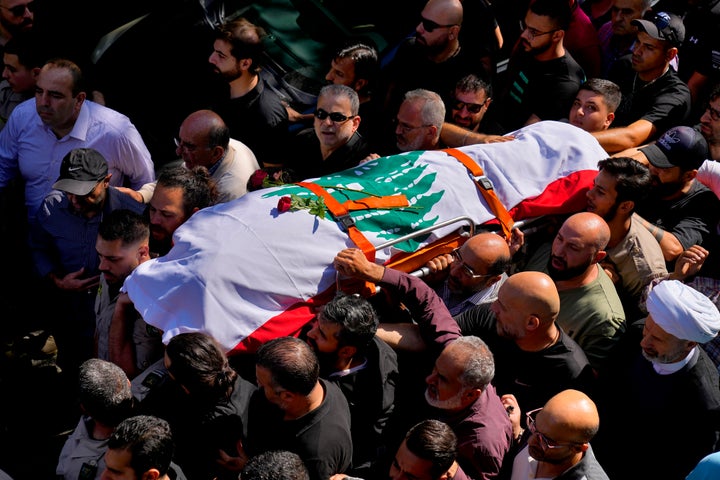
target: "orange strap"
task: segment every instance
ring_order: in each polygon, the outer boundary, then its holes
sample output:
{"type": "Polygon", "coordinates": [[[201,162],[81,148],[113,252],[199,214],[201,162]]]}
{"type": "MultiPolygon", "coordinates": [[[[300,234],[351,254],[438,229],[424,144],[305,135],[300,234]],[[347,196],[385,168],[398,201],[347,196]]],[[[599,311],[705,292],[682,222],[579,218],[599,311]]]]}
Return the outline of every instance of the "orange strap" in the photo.
{"type": "Polygon", "coordinates": [[[409,203],[405,195],[396,195],[377,197],[367,197],[356,200],[349,200],[343,203],[343,206],[347,208],[350,211],[373,209],[383,209],[409,207],[409,203]]]}
{"type": "Polygon", "coordinates": [[[350,215],[348,208],[339,202],[321,186],[314,183],[306,182],[298,182],[297,185],[306,188],[319,197],[323,198],[326,206],[335,219],[348,234],[350,238],[363,252],[369,261],[374,262],[375,258],[375,248],[356,226],[354,220],[350,215]]]}
{"type": "Polygon", "coordinates": [[[506,238],[510,238],[514,222],[504,205],[500,201],[495,192],[491,181],[484,174],[482,167],[472,160],[468,155],[461,151],[453,148],[450,148],[442,150],[452,156],[462,163],[471,173],[478,189],[483,196],[492,212],[498,220],[501,226],[503,233],[506,238]]]}

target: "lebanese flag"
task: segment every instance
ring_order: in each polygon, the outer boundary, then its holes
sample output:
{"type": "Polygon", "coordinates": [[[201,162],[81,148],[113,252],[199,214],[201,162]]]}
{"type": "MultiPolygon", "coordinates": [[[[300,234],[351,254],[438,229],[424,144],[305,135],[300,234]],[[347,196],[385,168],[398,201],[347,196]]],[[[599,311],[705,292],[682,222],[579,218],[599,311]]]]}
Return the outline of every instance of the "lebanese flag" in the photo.
{"type": "MultiPolygon", "coordinates": [[[[329,213],[319,208],[278,211],[279,199],[290,196],[316,205],[318,197],[306,188],[293,184],[251,192],[236,200],[198,211],[174,233],[174,246],[168,254],[141,264],[126,280],[124,287],[144,321],[162,330],[165,344],[178,332],[203,331],[215,336],[230,354],[255,351],[260,344],[277,336],[294,335],[314,316],[315,308],[331,299],[337,289],[337,275],[332,263],[337,251],[356,245],[329,213]]],[[[419,252],[432,256],[436,247],[452,245],[464,221],[478,226],[495,219],[464,165],[443,151],[420,151],[385,157],[332,175],[308,180],[324,188],[337,202],[356,205],[369,198],[405,195],[408,206],[354,210],[350,214],[359,230],[375,249],[375,261],[408,271],[417,267],[412,262],[398,263],[398,259],[415,256],[419,252]],[[424,235],[395,242],[423,229],[424,235]]],[[[496,194],[515,220],[548,214],[573,212],[584,209],[584,196],[597,172],[597,163],[608,155],[591,135],[569,124],[545,120],[513,132],[514,141],[470,146],[459,148],[480,165],[493,184],[496,194]]]]}

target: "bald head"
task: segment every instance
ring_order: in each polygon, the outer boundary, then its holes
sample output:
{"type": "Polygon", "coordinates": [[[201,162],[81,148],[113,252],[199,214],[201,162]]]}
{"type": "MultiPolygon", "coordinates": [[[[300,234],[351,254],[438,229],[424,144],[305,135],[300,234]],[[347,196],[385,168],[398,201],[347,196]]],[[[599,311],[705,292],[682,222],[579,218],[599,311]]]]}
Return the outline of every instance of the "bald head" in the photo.
{"type": "Polygon", "coordinates": [[[432,19],[442,25],[461,25],[463,18],[463,7],[460,0],[429,0],[426,4],[423,10],[423,17],[432,19]]]}
{"type": "Polygon", "coordinates": [[[525,315],[536,315],[542,324],[549,324],[555,321],[559,313],[560,301],[557,289],[553,281],[548,275],[541,272],[529,271],[512,274],[500,289],[506,293],[508,298],[513,299],[513,306],[525,315]]]}
{"type": "Polygon", "coordinates": [[[509,248],[505,239],[494,233],[480,233],[475,235],[465,242],[464,247],[468,252],[463,256],[467,258],[469,263],[476,261],[481,262],[489,266],[494,264],[499,261],[504,261],[509,262],[511,257],[509,248]]]}
{"type": "Polygon", "coordinates": [[[229,146],[230,136],[230,131],[221,117],[211,110],[199,110],[188,115],[182,123],[179,130],[179,142],[176,153],[182,157],[187,167],[192,168],[199,166],[210,168],[223,158],[229,146]]]}
{"type": "Polygon", "coordinates": [[[511,264],[512,259],[509,248],[505,240],[495,233],[480,233],[467,240],[458,251],[459,255],[451,266],[447,284],[451,292],[458,295],[468,296],[491,286],[502,278],[503,273],[507,272],[511,264]],[[473,272],[472,276],[467,267],[473,272]]]}
{"type": "Polygon", "coordinates": [[[591,212],[580,212],[569,217],[564,223],[562,228],[566,227],[579,235],[580,238],[584,239],[587,245],[591,245],[598,250],[603,250],[609,241],[610,237],[610,231],[609,227],[603,218],[596,214],[591,212]]]}
{"type": "Polygon", "coordinates": [[[552,424],[552,430],[565,431],[564,441],[582,443],[589,442],[597,433],[599,426],[599,415],[595,403],[583,392],[576,390],[568,389],[557,394],[547,401],[541,413],[543,417],[543,422],[552,424]]]}

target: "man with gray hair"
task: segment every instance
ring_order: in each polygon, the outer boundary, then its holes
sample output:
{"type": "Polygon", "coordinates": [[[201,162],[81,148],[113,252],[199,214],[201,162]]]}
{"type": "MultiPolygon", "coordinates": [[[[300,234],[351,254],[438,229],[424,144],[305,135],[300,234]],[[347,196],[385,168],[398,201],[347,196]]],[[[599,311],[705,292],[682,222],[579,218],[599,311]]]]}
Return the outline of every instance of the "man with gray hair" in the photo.
{"type": "Polygon", "coordinates": [[[356,91],[345,85],[330,84],[323,87],[320,91],[314,116],[313,127],[302,130],[295,136],[291,150],[294,154],[287,158],[284,165],[293,171],[295,179],[299,180],[326,175],[356,166],[369,152],[367,144],[361,135],[357,132],[361,119],[359,115],[359,98],[356,91]]]}
{"type": "Polygon", "coordinates": [[[445,117],[445,106],[439,94],[425,89],[415,89],[405,93],[403,101],[398,110],[395,127],[396,143],[397,148],[403,152],[419,150],[433,150],[441,148],[440,141],[440,134],[445,117]]]}
{"type": "Polygon", "coordinates": [[[104,455],[108,444],[108,440],[117,425],[132,413],[133,399],[129,379],[121,368],[113,363],[96,358],[86,360],[80,367],[78,380],[79,390],[79,402],[82,415],[75,429],[66,440],[59,457],[56,472],[58,476],[68,480],[81,478],[96,479],[105,468],[104,455]]]}
{"type": "Polygon", "coordinates": [[[495,478],[499,472],[505,455],[510,448],[513,438],[512,425],[505,408],[492,383],[495,372],[495,366],[493,354],[483,340],[474,336],[462,336],[448,344],[437,358],[432,372],[426,379],[427,387],[425,393],[426,402],[440,411],[439,419],[451,426],[458,438],[458,463],[471,478],[484,479],[495,478]]]}
{"type": "Polygon", "coordinates": [[[648,316],[644,321],[640,343],[633,341],[626,354],[618,357],[614,369],[602,378],[597,398],[603,425],[593,446],[596,450],[597,457],[610,478],[644,478],[683,479],[704,456],[715,451],[718,434],[718,413],[720,409],[720,394],[717,369],[701,346],[716,337],[720,328],[720,313],[714,303],[702,293],[677,280],[664,280],[655,286],[648,296],[647,304],[648,316]],[[636,462],[641,458],[673,458],[667,462],[636,462]],[[642,442],[628,434],[628,425],[632,425],[634,431],[642,432],[642,442]]]}

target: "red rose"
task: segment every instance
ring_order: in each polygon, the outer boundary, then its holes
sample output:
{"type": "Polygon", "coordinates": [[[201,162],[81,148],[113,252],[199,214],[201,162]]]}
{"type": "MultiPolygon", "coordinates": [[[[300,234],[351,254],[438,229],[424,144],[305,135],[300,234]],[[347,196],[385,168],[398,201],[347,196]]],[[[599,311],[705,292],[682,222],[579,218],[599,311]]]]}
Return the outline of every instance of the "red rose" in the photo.
{"type": "Polygon", "coordinates": [[[267,172],[261,169],[259,169],[254,172],[250,178],[250,185],[253,190],[259,189],[263,187],[263,180],[268,176],[267,172]]]}
{"type": "Polygon", "coordinates": [[[278,203],[277,208],[280,213],[283,213],[289,210],[290,210],[292,202],[291,198],[288,196],[284,196],[279,199],[278,203]]]}

